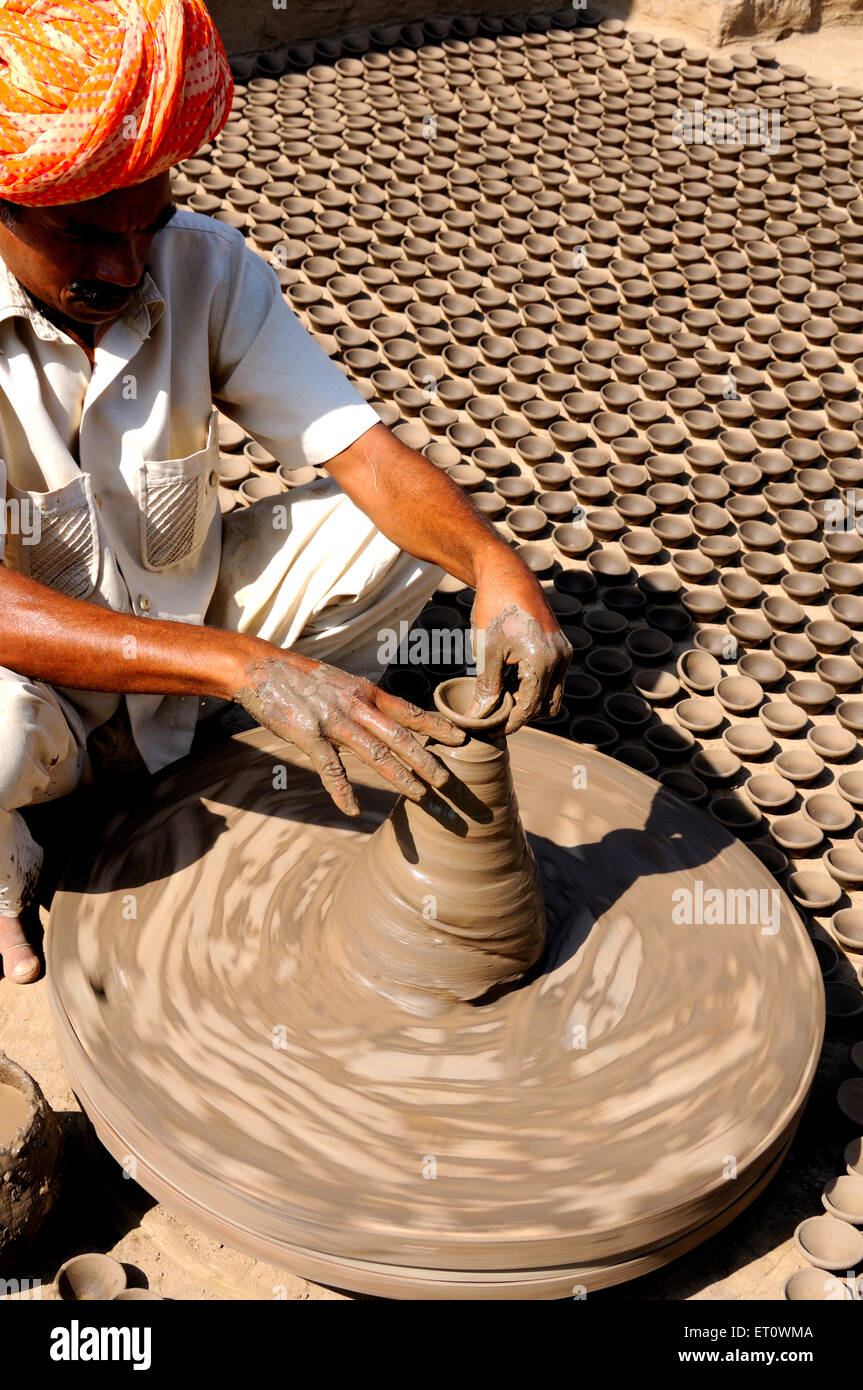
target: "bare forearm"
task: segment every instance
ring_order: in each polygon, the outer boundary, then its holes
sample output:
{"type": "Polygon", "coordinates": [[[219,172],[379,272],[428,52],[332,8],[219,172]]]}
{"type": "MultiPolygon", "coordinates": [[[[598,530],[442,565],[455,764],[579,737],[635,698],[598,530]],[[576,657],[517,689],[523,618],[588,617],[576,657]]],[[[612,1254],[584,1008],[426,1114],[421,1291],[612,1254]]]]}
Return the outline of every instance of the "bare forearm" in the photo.
{"type": "Polygon", "coordinates": [[[488,563],[517,564],[508,546],[450,478],[420,454],[406,446],[382,424],[369,430],[361,439],[326,465],[328,470],[344,490],[390,540],[418,558],[435,564],[472,587],[476,587],[480,568],[488,563]]]}
{"type": "Polygon", "coordinates": [[[0,666],[57,686],[122,693],[191,694],[233,698],[249,661],[269,651],[269,645],[244,636],[193,625],[138,618],[58,595],[53,590],[4,569],[0,569],[0,666]]]}

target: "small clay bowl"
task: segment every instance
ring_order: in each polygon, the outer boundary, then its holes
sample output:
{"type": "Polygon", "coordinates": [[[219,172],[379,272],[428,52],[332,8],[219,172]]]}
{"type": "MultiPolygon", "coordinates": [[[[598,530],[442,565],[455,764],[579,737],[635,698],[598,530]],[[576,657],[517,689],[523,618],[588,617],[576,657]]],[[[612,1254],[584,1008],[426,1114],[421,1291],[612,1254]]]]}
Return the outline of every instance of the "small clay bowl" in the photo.
{"type": "Polygon", "coordinates": [[[586,526],[567,523],[553,527],[552,538],[558,549],[569,558],[577,558],[588,552],[594,545],[594,537],[586,526]]]}
{"type": "MultiPolygon", "coordinates": [[[[848,1143],[845,1148],[843,1157],[846,1164],[846,1170],[849,1175],[863,1178],[863,1136],[859,1136],[848,1143]]],[[[863,1071],[863,1048],[860,1043],[855,1043],[851,1050],[851,1060],[858,1070],[863,1071]]]]}
{"type": "Polygon", "coordinates": [[[818,619],[808,623],[803,631],[819,652],[833,653],[839,650],[851,640],[852,634],[846,625],[832,620],[818,619]]]}
{"type": "Polygon", "coordinates": [[[780,583],[786,595],[796,602],[803,604],[810,604],[823,593],[825,586],[823,578],[820,574],[808,573],[790,573],[782,576],[780,583]]]}
{"type": "Polygon", "coordinates": [[[813,793],[805,803],[804,812],[824,833],[833,835],[848,829],[855,819],[855,813],[852,807],[842,798],[828,791],[813,793]]]}
{"type": "Polygon", "coordinates": [[[575,742],[600,752],[609,752],[619,740],[619,735],[615,729],[604,721],[594,718],[580,718],[573,721],[570,727],[570,738],[575,742]]]}
{"type": "Polygon", "coordinates": [[[656,755],[660,762],[671,762],[678,761],[691,754],[694,747],[694,738],[688,731],[662,723],[646,730],[643,736],[651,751],[656,755]]]}
{"type": "Polygon", "coordinates": [[[790,738],[801,732],[807,722],[807,716],[805,712],[786,701],[771,701],[759,710],[759,716],[767,729],[777,737],[790,738]]]}
{"type": "Polygon", "coordinates": [[[745,676],[730,676],[719,680],[714,692],[725,710],[734,715],[741,715],[754,711],[763,701],[763,690],[757,681],[745,676]]]}
{"type": "Polygon", "coordinates": [[[617,585],[626,583],[632,576],[631,566],[625,556],[620,555],[609,549],[601,549],[591,553],[586,560],[591,572],[600,584],[617,585]]]}
{"type": "Polygon", "coordinates": [[[841,891],[834,881],[824,874],[811,870],[800,870],[788,875],[786,879],[786,887],[797,903],[809,911],[820,914],[828,911],[840,900],[841,891]]]}
{"type": "Polygon", "coordinates": [[[783,1298],[787,1301],[848,1301],[853,1297],[846,1282],[821,1269],[806,1268],[797,1270],[786,1278],[783,1287],[783,1298]]]}
{"type": "Polygon", "coordinates": [[[843,728],[859,736],[863,735],[863,700],[845,700],[840,703],[836,710],[836,716],[839,723],[843,728]]]}
{"type": "Polygon", "coordinates": [[[825,999],[828,1022],[843,1029],[849,1023],[856,1023],[863,1015],[863,997],[859,988],[840,981],[832,981],[825,985],[825,999]]]}
{"type": "Polygon", "coordinates": [[[676,697],[680,690],[680,682],[669,672],[657,667],[637,670],[632,677],[632,684],[637,693],[651,703],[657,704],[666,702],[676,697]]]}
{"type": "Polygon", "coordinates": [[[533,574],[540,575],[548,575],[554,567],[555,561],[551,548],[539,543],[528,543],[519,544],[516,548],[516,554],[533,574]]]}
{"type": "Polygon", "coordinates": [[[840,727],[826,725],[813,728],[807,733],[807,741],[812,749],[827,762],[841,762],[850,757],[857,747],[858,743],[856,736],[851,732],[840,727]]]}
{"type": "Polygon", "coordinates": [[[835,693],[832,686],[823,681],[812,678],[804,678],[791,681],[787,688],[786,693],[789,700],[810,715],[820,714],[833,700],[835,693]]]}
{"type": "Polygon", "coordinates": [[[709,807],[710,814],[725,828],[736,836],[747,836],[755,833],[763,823],[760,811],[755,807],[751,806],[736,794],[730,793],[714,798],[709,807]]]}
{"type": "Polygon", "coordinates": [[[822,1202],[827,1212],[839,1219],[859,1227],[863,1224],[863,1177],[846,1175],[831,1178],[824,1186],[822,1193],[822,1202]]]}
{"type": "Polygon", "coordinates": [[[823,836],[820,830],[808,819],[798,812],[776,818],[770,828],[771,835],[783,849],[793,856],[805,854],[821,843],[823,836]]]}
{"type": "Polygon", "coordinates": [[[750,842],[750,849],[774,877],[778,879],[783,877],[788,867],[789,861],[786,855],[774,844],[765,840],[750,842]]]}
{"type": "Polygon", "coordinates": [[[707,652],[698,650],[689,650],[681,655],[677,664],[677,670],[681,680],[688,689],[698,694],[712,693],[718,683],[722,678],[722,669],[717,660],[707,652]]]}
{"type": "Polygon", "coordinates": [[[761,584],[746,574],[736,570],[722,571],[719,577],[719,586],[728,603],[733,607],[746,606],[754,602],[761,597],[763,592],[761,584]]]}
{"type": "Polygon", "coordinates": [[[816,780],[824,770],[824,763],[821,757],[808,747],[783,751],[775,760],[774,765],[780,774],[797,785],[807,785],[816,780]]]}
{"type": "Polygon", "coordinates": [[[712,749],[699,749],[694,755],[691,761],[691,766],[698,777],[710,782],[723,783],[733,780],[741,770],[741,761],[733,752],[726,748],[714,748],[712,749]]]}
{"type": "Polygon", "coordinates": [[[744,614],[735,614],[727,620],[727,630],[739,645],[748,648],[759,646],[771,639],[772,635],[772,629],[761,613],[748,613],[744,614]]]}
{"type": "Polygon", "coordinates": [[[770,643],[770,649],[773,655],[780,659],[791,670],[808,664],[816,659],[818,653],[810,640],[801,634],[791,634],[781,633],[773,637],[770,643]]]}
{"type": "Polygon", "coordinates": [[[745,784],[746,793],[760,810],[777,811],[788,805],[797,794],[794,785],[781,775],[774,773],[764,773],[751,776],[745,784]]]}
{"type": "Polygon", "coordinates": [[[833,846],[824,856],[825,865],[830,875],[841,887],[847,891],[859,888],[863,881],[863,851],[851,846],[833,846]]]}
{"type": "Polygon", "coordinates": [[[789,598],[777,595],[767,598],[762,605],[762,612],[775,630],[785,630],[801,625],[805,619],[805,612],[799,605],[789,598]]]}
{"type": "Polygon", "coordinates": [[[836,779],[836,786],[839,793],[854,807],[863,808],[863,770],[853,770],[842,774],[836,779]]]}
{"type": "Polygon", "coordinates": [[[798,1225],[794,1233],[794,1240],[798,1250],[808,1262],[819,1270],[842,1271],[854,1268],[863,1257],[863,1236],[853,1225],[830,1215],[808,1217],[798,1225]]]}
{"type": "Polygon", "coordinates": [[[837,913],[832,920],[832,930],[838,941],[847,949],[863,953],[863,909],[857,908],[847,908],[837,913]]]}
{"type": "Polygon", "coordinates": [[[112,1300],[127,1287],[127,1274],[122,1264],[108,1255],[101,1253],[86,1253],[71,1258],[62,1265],[56,1277],[56,1288],[60,1299],[66,1301],[101,1301],[112,1300]]]}
{"type": "Polygon", "coordinates": [[[775,655],[765,652],[749,652],[738,661],[738,673],[755,681],[763,688],[770,688],[783,679],[787,672],[785,664],[775,655]]]}
{"type": "MultiPolygon", "coordinates": [[[[837,1102],[843,1114],[856,1125],[863,1126],[863,1078],[851,1078],[840,1085],[837,1092],[837,1102]]],[[[859,1263],[861,1256],[860,1254],[851,1264],[859,1263]]]]}
{"type": "Polygon", "coordinates": [[[755,723],[733,725],[725,731],[722,737],[728,748],[739,757],[745,760],[757,760],[767,756],[774,747],[774,741],[766,729],[755,723]]]}

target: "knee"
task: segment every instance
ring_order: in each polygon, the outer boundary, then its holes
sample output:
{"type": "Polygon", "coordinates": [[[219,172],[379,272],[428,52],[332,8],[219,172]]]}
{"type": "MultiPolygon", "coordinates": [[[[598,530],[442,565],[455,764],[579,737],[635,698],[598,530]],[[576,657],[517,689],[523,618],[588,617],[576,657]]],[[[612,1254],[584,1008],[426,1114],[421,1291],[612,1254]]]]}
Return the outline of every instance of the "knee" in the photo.
{"type": "Polygon", "coordinates": [[[83,751],[50,689],[11,673],[4,673],[0,678],[0,808],[9,811],[65,794],[77,785],[83,763],[83,751]]]}

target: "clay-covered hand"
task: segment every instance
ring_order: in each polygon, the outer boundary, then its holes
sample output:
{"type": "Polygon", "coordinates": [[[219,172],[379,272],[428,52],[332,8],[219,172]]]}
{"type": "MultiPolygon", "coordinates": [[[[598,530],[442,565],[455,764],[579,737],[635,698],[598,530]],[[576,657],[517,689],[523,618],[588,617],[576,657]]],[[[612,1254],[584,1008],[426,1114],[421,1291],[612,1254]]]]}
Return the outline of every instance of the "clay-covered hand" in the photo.
{"type": "Polygon", "coordinates": [[[447,770],[414,735],[428,736],[444,744],[457,745],[464,741],[464,733],[439,714],[426,711],[385,692],[371,682],[334,667],[286,652],[250,662],[234,698],[260,723],[307,754],[336,805],[347,815],[359,815],[359,807],[338,750],[345,747],[375,770],[400,793],[417,802],[426,794],[428,785],[439,787],[448,780],[447,770]]]}
{"type": "Polygon", "coordinates": [[[533,576],[526,571],[513,584],[478,583],[472,618],[477,668],[476,697],[470,714],[480,717],[491,712],[500,701],[508,665],[518,670],[518,689],[515,704],[506,726],[507,734],[513,733],[528,721],[544,713],[554,718],[561,708],[564,681],[572,655],[572,647],[564,635],[533,576]]]}

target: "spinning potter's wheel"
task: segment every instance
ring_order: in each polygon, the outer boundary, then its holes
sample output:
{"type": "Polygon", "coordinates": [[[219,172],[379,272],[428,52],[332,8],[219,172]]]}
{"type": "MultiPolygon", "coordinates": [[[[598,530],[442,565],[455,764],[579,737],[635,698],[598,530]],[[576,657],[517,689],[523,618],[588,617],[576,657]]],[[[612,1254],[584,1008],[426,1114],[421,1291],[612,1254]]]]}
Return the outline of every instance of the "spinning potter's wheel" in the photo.
{"type": "Polygon", "coordinates": [[[377,992],[345,967],[328,926],[334,897],[393,808],[394,797],[370,770],[346,760],[363,805],[361,819],[349,823],[333,808],[307,763],[262,729],[233,739],[220,752],[161,776],[146,805],[110,823],[84,881],[67,881],[55,900],[48,952],[55,1017],[66,1069],[102,1140],[120,1162],[135,1157],[137,1181],[185,1218],[239,1249],[323,1283],[379,1295],[442,1298],[563,1296],[633,1278],[681,1254],[729,1221],[763,1190],[787,1150],[813,1078],[823,1027],[823,995],[817,963],[802,924],[783,897],[775,933],[756,923],[717,925],[703,909],[710,890],[756,890],[769,905],[776,885],[757,860],[717,825],[620,763],[530,728],[508,741],[515,789],[546,897],[547,939],[542,956],[514,987],[478,1002],[457,1001],[426,1017],[377,992]],[[689,891],[695,922],[675,921],[679,890],[689,891]]]}

